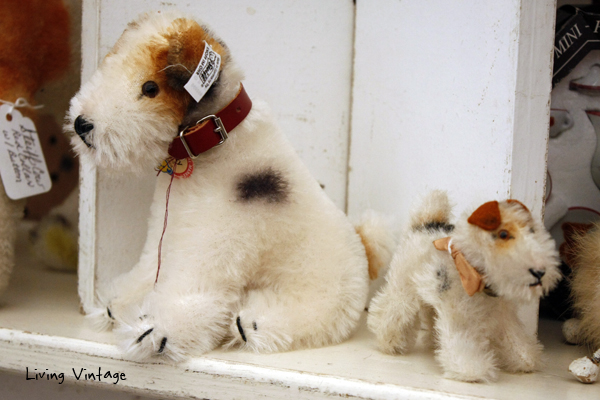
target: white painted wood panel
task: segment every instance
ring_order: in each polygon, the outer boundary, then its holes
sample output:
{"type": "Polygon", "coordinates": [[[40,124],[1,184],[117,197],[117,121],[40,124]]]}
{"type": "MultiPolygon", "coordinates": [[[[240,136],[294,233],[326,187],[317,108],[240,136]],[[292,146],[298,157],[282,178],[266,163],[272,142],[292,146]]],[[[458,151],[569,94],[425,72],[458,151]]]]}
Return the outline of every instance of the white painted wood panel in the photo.
{"type": "MultiPolygon", "coordinates": [[[[263,98],[268,101],[278,117],[281,127],[313,174],[340,208],[345,207],[354,13],[353,1],[299,1],[289,0],[274,2],[262,0],[224,2],[216,0],[194,1],[178,1],[140,0],[123,2],[119,0],[85,0],[84,5],[84,37],[83,52],[85,81],[121,34],[127,23],[144,11],[176,8],[207,23],[228,44],[234,57],[246,72],[245,86],[251,97],[263,98]]],[[[97,264],[95,275],[101,282],[132,266],[138,257],[145,238],[146,220],[154,179],[152,170],[142,179],[108,176],[101,171],[96,175],[83,160],[85,170],[81,209],[96,211],[82,218],[82,270],[92,271],[97,264]]],[[[82,275],[84,303],[90,305],[89,279],[82,275]]]]}
{"type": "MultiPolygon", "coordinates": [[[[97,260],[96,224],[97,206],[97,170],[91,161],[81,157],[80,164],[79,234],[78,273],[78,291],[83,311],[89,311],[94,306],[95,282],[95,275],[97,260]]],[[[96,69],[98,62],[98,28],[99,18],[96,0],[90,0],[82,4],[82,44],[81,55],[82,59],[81,82],[87,81],[96,69]]]]}
{"type": "Polygon", "coordinates": [[[510,196],[519,199],[532,207],[535,213],[542,216],[544,205],[549,133],[551,80],[554,52],[554,36],[556,0],[532,1],[521,1],[519,24],[517,75],[515,94],[512,159],[510,196]]]}
{"type": "Polygon", "coordinates": [[[516,0],[451,2],[440,0],[403,1],[381,0],[375,8],[368,0],[357,2],[355,61],[348,208],[351,215],[370,207],[398,216],[401,223],[407,222],[407,211],[417,196],[437,187],[448,190],[459,210],[493,199],[518,197],[541,214],[544,178],[554,16],[554,1],[529,2],[516,0]]]}

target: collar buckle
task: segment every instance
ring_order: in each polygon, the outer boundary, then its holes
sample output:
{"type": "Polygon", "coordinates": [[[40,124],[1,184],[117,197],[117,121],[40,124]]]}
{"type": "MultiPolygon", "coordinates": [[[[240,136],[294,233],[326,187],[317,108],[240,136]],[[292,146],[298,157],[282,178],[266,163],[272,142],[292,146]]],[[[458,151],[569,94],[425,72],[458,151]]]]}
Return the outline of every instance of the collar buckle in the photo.
{"type": "MultiPolygon", "coordinates": [[[[213,147],[217,147],[223,144],[228,138],[228,134],[223,123],[221,119],[215,115],[208,115],[197,121],[196,125],[199,125],[208,120],[211,119],[215,126],[214,132],[218,134],[221,138],[220,142],[213,147]]],[[[195,159],[201,154],[194,155],[188,145],[185,139],[184,135],[191,127],[187,127],[178,134],[186,151],[191,159],[195,159]]]]}

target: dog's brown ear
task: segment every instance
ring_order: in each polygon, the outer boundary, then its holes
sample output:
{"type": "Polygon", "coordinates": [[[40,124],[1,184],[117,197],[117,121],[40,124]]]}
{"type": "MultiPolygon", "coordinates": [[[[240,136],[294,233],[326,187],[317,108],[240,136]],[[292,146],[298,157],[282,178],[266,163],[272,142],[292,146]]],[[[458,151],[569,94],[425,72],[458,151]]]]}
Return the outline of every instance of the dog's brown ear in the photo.
{"type": "Polygon", "coordinates": [[[508,199],[507,202],[509,204],[515,204],[515,203],[519,205],[525,210],[528,212],[530,212],[528,208],[522,203],[520,201],[513,199],[508,199]]]}
{"type": "Polygon", "coordinates": [[[475,225],[487,231],[491,231],[496,229],[500,226],[501,222],[501,216],[499,207],[499,203],[496,201],[491,201],[486,203],[485,203],[472,213],[472,215],[468,218],[468,222],[473,225],[475,225]]]}
{"type": "Polygon", "coordinates": [[[196,21],[180,18],[173,22],[172,26],[165,36],[168,41],[167,60],[167,65],[165,70],[168,84],[175,89],[182,90],[184,86],[188,81],[197,67],[205,48],[205,43],[207,43],[222,57],[221,68],[223,67],[225,50],[223,46],[217,41],[203,28],[196,21]]]}

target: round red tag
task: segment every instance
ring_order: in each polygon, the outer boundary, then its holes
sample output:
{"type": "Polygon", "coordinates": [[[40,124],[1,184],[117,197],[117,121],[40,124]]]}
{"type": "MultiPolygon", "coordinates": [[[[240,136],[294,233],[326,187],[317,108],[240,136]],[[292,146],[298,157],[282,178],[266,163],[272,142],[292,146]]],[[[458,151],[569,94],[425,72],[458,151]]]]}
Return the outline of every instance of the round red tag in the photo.
{"type": "Polygon", "coordinates": [[[176,160],[176,164],[173,172],[176,178],[182,178],[184,179],[190,177],[192,173],[194,168],[194,164],[192,159],[188,157],[184,159],[176,160]]]}

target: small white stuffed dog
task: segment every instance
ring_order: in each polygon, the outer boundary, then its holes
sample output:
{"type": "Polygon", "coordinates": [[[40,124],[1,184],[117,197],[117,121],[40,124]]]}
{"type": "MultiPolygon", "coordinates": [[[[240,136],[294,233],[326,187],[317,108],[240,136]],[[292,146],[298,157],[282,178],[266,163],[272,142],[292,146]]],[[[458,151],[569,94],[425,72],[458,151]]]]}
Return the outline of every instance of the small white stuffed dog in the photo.
{"type": "Polygon", "coordinates": [[[421,207],[412,214],[410,226],[393,259],[386,277],[386,284],[373,299],[369,307],[368,326],[375,333],[379,348],[386,353],[407,353],[415,343],[423,316],[434,315],[434,334],[437,345],[436,356],[447,378],[473,382],[492,380],[498,367],[513,372],[534,370],[541,351],[541,346],[534,337],[527,334],[517,316],[517,303],[538,298],[549,291],[559,280],[558,255],[551,237],[520,202],[513,200],[486,203],[471,214],[467,214],[457,222],[456,227],[450,224],[450,205],[445,192],[433,191],[425,200],[421,207]]]}
{"type": "MultiPolygon", "coordinates": [[[[174,360],[207,352],[223,342],[263,353],[337,343],[347,338],[355,328],[367,299],[369,275],[365,245],[381,265],[392,252],[391,236],[379,229],[375,219],[365,220],[359,236],[344,214],[330,201],[279,130],[268,106],[260,100],[250,100],[241,86],[242,73],[233,60],[226,45],[203,25],[179,15],[155,12],[130,24],[91,79],[72,100],[69,125],[75,150],[92,158],[98,166],[123,173],[136,169],[154,169],[160,165],[181,180],[163,173],[158,176],[146,243],[139,261],[130,272],[116,278],[109,289],[99,294],[99,308],[92,316],[103,326],[116,325],[116,332],[130,358],[145,360],[157,355],[174,360]],[[222,58],[218,78],[198,103],[184,88],[209,45],[222,58]],[[169,189],[168,224],[162,243],[160,273],[156,272],[165,218],[165,197],[169,189]]],[[[211,73],[207,68],[199,75],[211,73]]]]}

